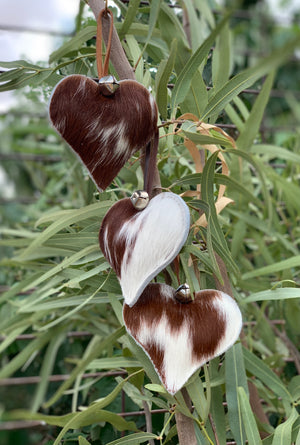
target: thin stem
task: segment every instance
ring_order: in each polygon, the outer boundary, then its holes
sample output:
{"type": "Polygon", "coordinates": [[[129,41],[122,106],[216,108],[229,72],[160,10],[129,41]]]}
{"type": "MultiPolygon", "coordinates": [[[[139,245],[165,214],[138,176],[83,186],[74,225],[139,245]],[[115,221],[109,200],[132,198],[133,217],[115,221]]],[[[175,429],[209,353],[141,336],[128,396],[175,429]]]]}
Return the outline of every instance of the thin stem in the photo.
{"type": "Polygon", "coordinates": [[[216,429],[214,421],[211,414],[209,412],[209,419],[214,435],[216,443],[216,445],[220,445],[219,439],[218,438],[216,429]]]}
{"type": "Polygon", "coordinates": [[[205,427],[202,422],[199,421],[197,422],[199,426],[203,432],[208,441],[209,441],[210,445],[214,445],[213,441],[212,441],[207,432],[205,427]]]}
{"type": "Polygon", "coordinates": [[[166,429],[169,424],[175,413],[175,411],[173,411],[170,415],[162,430],[161,431],[159,436],[160,438],[161,445],[162,445],[162,441],[164,433],[166,429]]]}

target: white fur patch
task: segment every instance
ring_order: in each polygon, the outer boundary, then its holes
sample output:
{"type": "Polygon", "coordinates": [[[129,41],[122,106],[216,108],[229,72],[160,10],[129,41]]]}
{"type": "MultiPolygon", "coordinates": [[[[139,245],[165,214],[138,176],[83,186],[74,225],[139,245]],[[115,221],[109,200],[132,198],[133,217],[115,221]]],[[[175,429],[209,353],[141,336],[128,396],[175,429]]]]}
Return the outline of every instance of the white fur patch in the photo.
{"type": "Polygon", "coordinates": [[[126,304],[132,306],[137,300],[148,283],[163,269],[172,262],[181,249],[185,242],[189,232],[190,220],[189,210],[182,198],[175,194],[169,192],[162,193],[153,198],[145,209],[123,225],[119,236],[125,237],[127,249],[122,261],[120,282],[126,304]]]}

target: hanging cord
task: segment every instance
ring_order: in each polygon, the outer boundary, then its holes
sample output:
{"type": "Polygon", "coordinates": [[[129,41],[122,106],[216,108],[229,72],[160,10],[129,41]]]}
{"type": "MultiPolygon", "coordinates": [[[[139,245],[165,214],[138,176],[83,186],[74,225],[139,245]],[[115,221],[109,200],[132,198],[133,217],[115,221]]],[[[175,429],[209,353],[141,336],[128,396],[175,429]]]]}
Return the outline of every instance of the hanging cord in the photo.
{"type": "Polygon", "coordinates": [[[97,25],[96,48],[96,56],[97,64],[98,78],[100,79],[103,77],[108,75],[108,71],[110,54],[112,40],[113,26],[113,14],[111,10],[106,7],[101,10],[98,16],[97,21],[97,25]],[[110,25],[109,35],[106,49],[106,53],[104,63],[104,65],[102,60],[103,56],[102,51],[102,17],[107,15],[109,14],[111,18],[110,25]]]}

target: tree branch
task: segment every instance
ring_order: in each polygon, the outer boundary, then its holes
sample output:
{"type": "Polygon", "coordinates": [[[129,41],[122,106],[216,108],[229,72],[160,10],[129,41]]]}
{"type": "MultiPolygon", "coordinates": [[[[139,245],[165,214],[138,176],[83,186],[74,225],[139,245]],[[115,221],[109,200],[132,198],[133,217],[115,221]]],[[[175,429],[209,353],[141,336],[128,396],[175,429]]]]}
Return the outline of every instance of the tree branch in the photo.
{"type": "MultiPolygon", "coordinates": [[[[178,412],[175,414],[177,430],[179,442],[180,445],[197,445],[197,441],[195,433],[194,424],[194,420],[186,416],[180,412],[178,412]]],[[[192,408],[191,400],[185,387],[181,391],[182,394],[188,408],[191,410],[192,408]]]]}
{"type": "MultiPolygon", "coordinates": [[[[135,80],[135,76],[134,71],[129,62],[124,51],[116,30],[114,26],[113,32],[110,59],[120,79],[131,79],[135,80]]],[[[96,20],[100,12],[105,6],[104,0],[89,0],[89,4],[95,16],[96,20]]],[[[108,17],[104,17],[102,22],[103,36],[105,43],[107,44],[109,32],[110,25],[110,21],[108,17]]]]}

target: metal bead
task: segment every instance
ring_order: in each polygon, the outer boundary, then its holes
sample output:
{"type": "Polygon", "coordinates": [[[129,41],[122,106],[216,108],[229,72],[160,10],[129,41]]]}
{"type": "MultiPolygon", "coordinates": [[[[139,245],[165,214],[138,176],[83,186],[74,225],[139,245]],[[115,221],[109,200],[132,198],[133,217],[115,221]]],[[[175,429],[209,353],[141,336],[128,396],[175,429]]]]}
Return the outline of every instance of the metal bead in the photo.
{"type": "Polygon", "coordinates": [[[134,206],[134,208],[138,210],[142,210],[146,208],[149,202],[149,196],[147,192],[142,190],[137,190],[139,191],[135,191],[130,198],[133,206],[134,206]]]}
{"type": "Polygon", "coordinates": [[[192,301],[193,301],[191,294],[189,285],[187,283],[183,283],[185,284],[180,285],[176,291],[175,292],[175,299],[179,301],[181,303],[189,303],[192,301]]]}
{"type": "Polygon", "coordinates": [[[101,93],[105,96],[111,96],[115,93],[119,86],[119,83],[114,76],[110,75],[106,76],[105,76],[100,79],[99,80],[99,88],[101,93]]]}

